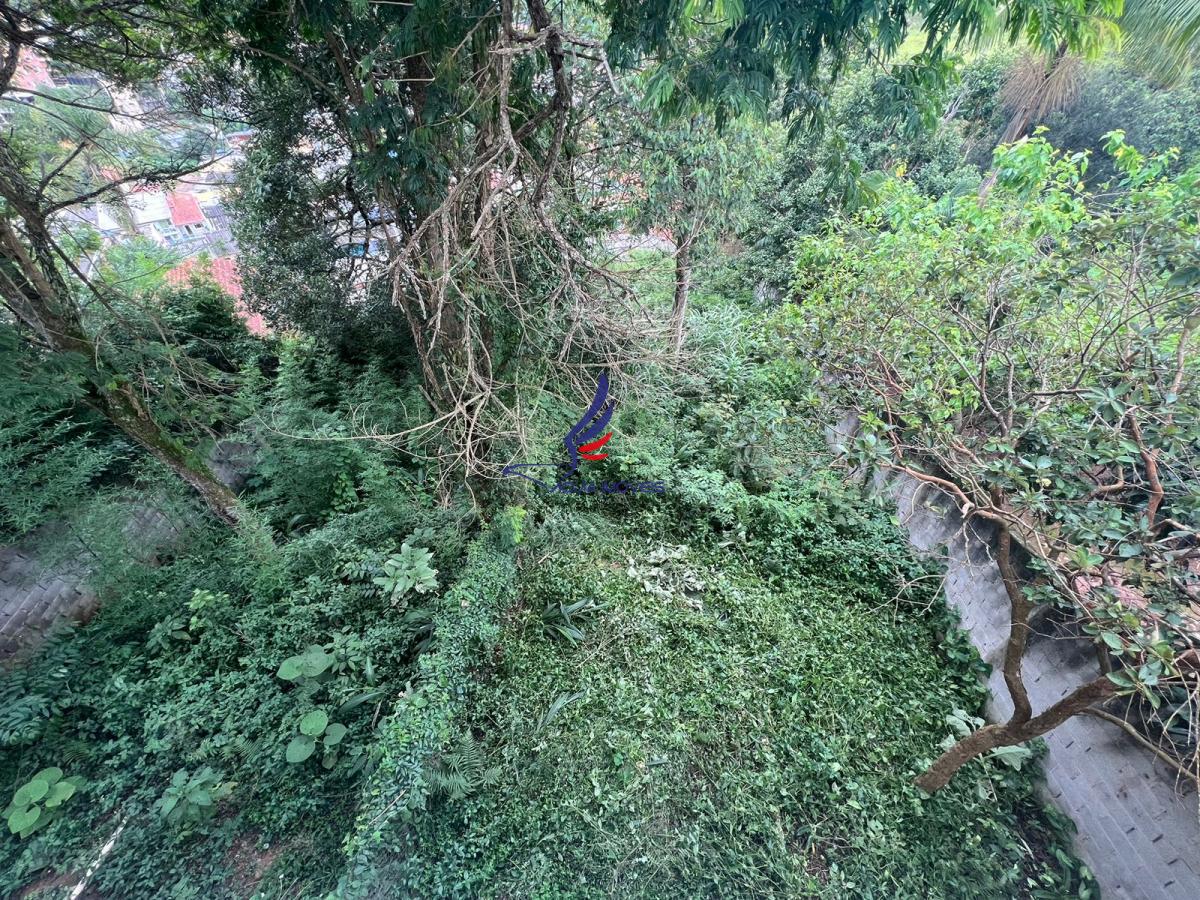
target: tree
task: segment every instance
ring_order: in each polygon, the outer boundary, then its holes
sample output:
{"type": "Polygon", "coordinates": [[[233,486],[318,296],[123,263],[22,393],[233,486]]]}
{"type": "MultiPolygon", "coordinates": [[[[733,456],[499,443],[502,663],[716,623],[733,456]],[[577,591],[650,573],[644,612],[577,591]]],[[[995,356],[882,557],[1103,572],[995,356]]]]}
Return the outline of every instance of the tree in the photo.
{"type": "Polygon", "coordinates": [[[504,436],[520,436],[507,407],[512,395],[503,368],[524,342],[536,342],[539,354],[551,360],[618,362],[625,355],[616,316],[605,330],[590,321],[602,298],[629,301],[612,278],[592,264],[580,249],[589,234],[574,195],[572,156],[577,150],[573,137],[595,110],[594,92],[609,89],[594,40],[568,32],[538,0],[520,4],[465,0],[448,4],[230,4],[217,7],[209,22],[214,34],[233,37],[227,61],[246,88],[236,96],[244,117],[260,130],[251,153],[261,178],[243,189],[272,231],[309,242],[329,284],[345,283],[345,273],[356,270],[363,275],[352,299],[325,290],[318,301],[347,305],[351,299],[383,300],[399,312],[405,333],[375,335],[417,371],[436,426],[426,430],[446,498],[451,475],[496,472],[486,460],[487,446],[504,436]],[[300,191],[273,174],[314,168],[319,175],[303,178],[300,191]]]}
{"type": "Polygon", "coordinates": [[[960,69],[957,82],[925,93],[929,114],[914,108],[911,97],[887,73],[868,66],[844,77],[831,94],[826,126],[818,141],[791,141],[784,149],[782,160],[758,185],[752,211],[747,215],[740,235],[747,248],[740,265],[755,288],[764,286],[783,295],[793,277],[792,245],[799,236],[823,230],[829,219],[874,201],[872,187],[882,176],[900,173],[924,195],[935,198],[976,189],[981,174],[966,158],[970,144],[981,131],[991,154],[996,97],[1008,59],[1006,54],[994,54],[974,60],[960,69]]]}
{"type": "MultiPolygon", "coordinates": [[[[165,183],[204,165],[204,129],[173,135],[174,150],[164,150],[163,134],[152,131],[117,131],[112,127],[113,103],[104,89],[86,95],[46,87],[26,103],[2,93],[0,99],[10,116],[8,140],[0,148],[0,290],[5,306],[36,351],[67,357],[87,388],[82,399],[195,490],[214,515],[230,525],[238,520],[237,499],[211,472],[201,457],[159,422],[153,408],[154,380],[138,381],[136,364],[121,348],[121,338],[136,343],[146,340],[170,347],[152,322],[136,323],[120,287],[107,283],[89,258],[90,239],[64,217],[83,205],[114,196],[122,186],[165,183]]],[[[118,3],[82,8],[50,6],[7,12],[7,60],[15,60],[18,53],[61,49],[67,61],[84,60],[112,66],[111,77],[125,77],[162,63],[169,42],[158,30],[170,23],[183,24],[177,13],[118,3]],[[56,16],[76,13],[83,17],[69,24],[56,16]],[[149,22],[152,30],[137,30],[149,22]]],[[[204,370],[178,355],[172,360],[173,375],[206,384],[204,370]]]]}
{"type": "MultiPolygon", "coordinates": [[[[785,88],[784,110],[802,120],[819,118],[824,86],[854,52],[892,53],[920,15],[932,23],[927,52],[896,76],[910,83],[947,76],[946,48],[955,35],[975,33],[996,10],[974,4],[862,5],[837,18],[792,3],[773,19],[778,4],[638,3],[566,4],[556,21],[543,1],[364,4],[342,0],[302,5],[262,0],[206,6],[206,26],[213,42],[229,40],[221,83],[237,86],[238,117],[259,129],[252,156],[263,177],[242,194],[255,199],[260,220],[309,245],[323,285],[344,284],[353,270],[354,295],[399,309],[406,327],[393,350],[413,361],[437,426],[428,432],[443,473],[490,474],[486,449],[499,440],[521,437],[505,361],[533,353],[561,365],[618,367],[627,357],[636,309],[620,282],[586,253],[591,224],[579,196],[589,149],[579,140],[616,83],[609,60],[630,71],[648,70],[655,105],[672,116],[691,116],[701,107],[722,126],[739,112],[768,110],[778,86],[785,88]],[[300,191],[284,173],[314,169],[318,177],[302,176],[300,191]]],[[[1075,41],[1073,6],[1064,0],[1062,8],[1019,2],[1005,6],[1010,34],[1075,41]]],[[[303,303],[337,304],[339,291],[296,291],[303,303]]],[[[287,314],[291,300],[256,299],[287,314]]]]}
{"type": "Polygon", "coordinates": [[[0,38],[5,43],[0,58],[0,93],[9,90],[22,51],[35,50],[49,59],[73,68],[123,76],[129,79],[147,78],[179,59],[181,54],[193,48],[190,11],[182,8],[180,4],[169,5],[137,0],[20,0],[0,6],[0,38]]]}
{"type": "Polygon", "coordinates": [[[1163,738],[1189,708],[1162,702],[1179,686],[1193,695],[1200,672],[1191,602],[1200,592],[1194,561],[1200,536],[1200,369],[1191,347],[1200,317],[1200,263],[1195,244],[1200,171],[1169,176],[1170,157],[1144,157],[1114,132],[1108,145],[1124,178],[1099,202],[1083,189],[1086,155],[1063,157],[1039,137],[997,152],[997,186],[985,204],[972,197],[934,203],[897,180],[887,186],[881,205],[831,235],[801,240],[796,293],[817,324],[813,352],[823,354],[834,380],[829,402],[859,415],[860,430],[848,452],[852,461],[903,473],[950,497],[967,522],[986,522],[997,532],[995,558],[1009,599],[1011,616],[1002,674],[1014,711],[1008,721],[981,727],[946,750],[916,782],[936,792],[967,762],[991,750],[1028,741],[1080,713],[1104,714],[1104,702],[1124,697],[1151,738],[1163,738]],[[1049,610],[1098,649],[1098,673],[1044,711],[1033,710],[1022,678],[1022,660],[1038,609],[1049,610]]]}
{"type": "Polygon", "coordinates": [[[625,121],[633,126],[629,152],[619,159],[627,163],[636,184],[624,214],[633,227],[642,229],[661,228],[669,232],[675,242],[673,299],[669,322],[670,345],[677,355],[683,346],[685,318],[689,303],[695,260],[704,256],[720,238],[735,236],[748,213],[754,176],[769,168],[781,141],[773,129],[750,117],[739,118],[718,132],[710,116],[697,108],[689,118],[664,120],[652,112],[640,118],[629,116],[625,121]]]}
{"type": "MultiPolygon", "coordinates": [[[[660,0],[652,3],[608,0],[602,5],[613,24],[608,46],[619,63],[652,53],[659,63],[659,93],[665,105],[683,108],[699,99],[714,107],[720,124],[731,114],[754,109],[768,111],[782,90],[782,114],[802,122],[822,119],[826,89],[855,58],[883,62],[894,60],[905,41],[920,28],[925,38],[922,51],[892,69],[896,82],[911,89],[941,85],[952,73],[951,56],[956,48],[999,37],[1011,44],[1020,41],[1047,52],[1065,43],[1069,49],[1089,47],[1097,40],[1098,19],[1079,15],[1079,3],[1069,0],[1047,4],[1022,0],[1004,3],[921,2],[899,5],[883,2],[858,3],[836,13],[819,4],[784,4],[763,0],[730,3],[723,0],[660,0]]],[[[1106,10],[1120,6],[1113,0],[1103,0],[1106,10]]]]}
{"type": "Polygon", "coordinates": [[[1200,5],[1192,0],[1125,0],[1119,23],[1131,61],[1145,68],[1153,77],[1168,83],[1176,82],[1194,68],[1200,53],[1200,5]]]}
{"type": "Polygon", "coordinates": [[[1175,0],[1127,0],[1121,4],[1105,0],[1088,4],[1087,14],[1093,20],[1094,26],[1087,40],[1075,46],[1064,39],[1051,51],[1044,47],[1028,52],[1012,71],[1004,90],[1005,101],[1012,114],[999,142],[1010,143],[1026,135],[1034,124],[1045,121],[1047,116],[1066,107],[1077,97],[1081,86],[1084,59],[1095,57],[1101,50],[1125,43],[1127,60],[1134,66],[1167,83],[1177,82],[1190,71],[1200,52],[1200,4],[1175,0]]]}

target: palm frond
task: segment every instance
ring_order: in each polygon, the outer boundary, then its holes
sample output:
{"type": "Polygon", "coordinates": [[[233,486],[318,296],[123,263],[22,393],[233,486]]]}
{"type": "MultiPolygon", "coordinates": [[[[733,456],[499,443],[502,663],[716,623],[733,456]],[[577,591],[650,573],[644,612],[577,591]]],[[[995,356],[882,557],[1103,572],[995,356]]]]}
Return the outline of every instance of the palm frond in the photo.
{"type": "Polygon", "coordinates": [[[1079,57],[1069,54],[1062,54],[1048,61],[1040,56],[1025,53],[1014,65],[1001,92],[1002,103],[1013,117],[1000,143],[1009,143],[1024,135],[1030,125],[1039,123],[1052,113],[1066,108],[1079,94],[1084,63],[1079,57]]]}
{"type": "Polygon", "coordinates": [[[1119,22],[1125,37],[1124,54],[1127,61],[1147,74],[1169,85],[1177,82],[1188,74],[1200,58],[1200,0],[1127,0],[1124,13],[1119,22]]]}

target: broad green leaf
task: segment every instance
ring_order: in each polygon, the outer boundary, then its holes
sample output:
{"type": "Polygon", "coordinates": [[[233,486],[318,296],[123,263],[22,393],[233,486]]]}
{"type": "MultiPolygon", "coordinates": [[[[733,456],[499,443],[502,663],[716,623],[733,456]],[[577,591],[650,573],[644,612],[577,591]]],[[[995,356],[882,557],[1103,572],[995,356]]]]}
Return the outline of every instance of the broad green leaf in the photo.
{"type": "Polygon", "coordinates": [[[344,737],[348,730],[346,726],[340,723],[334,723],[329,725],[325,732],[323,741],[326,746],[333,746],[338,744],[344,737]]]}
{"type": "Polygon", "coordinates": [[[296,681],[301,675],[301,658],[297,655],[284,660],[277,672],[277,677],[289,681],[296,681]]]}
{"type": "Polygon", "coordinates": [[[1119,670],[1107,673],[1107,677],[1111,682],[1120,687],[1128,689],[1133,687],[1133,681],[1122,671],[1119,670]]]}
{"type": "Polygon", "coordinates": [[[286,761],[293,764],[300,763],[308,759],[314,751],[316,746],[314,739],[310,736],[301,734],[294,737],[287,746],[285,753],[286,761]]]}
{"type": "Polygon", "coordinates": [[[45,799],[44,803],[47,808],[52,808],[56,807],[74,795],[76,791],[75,785],[68,781],[60,781],[52,786],[51,791],[45,799]]]}
{"type": "Polygon", "coordinates": [[[27,831],[37,823],[41,815],[41,809],[35,806],[29,806],[15,811],[8,816],[7,821],[10,832],[17,834],[27,831]]]}
{"type": "Polygon", "coordinates": [[[333,656],[327,653],[319,646],[313,645],[307,649],[300,659],[300,672],[307,677],[316,677],[325,672],[334,662],[333,656]]]}
{"type": "Polygon", "coordinates": [[[327,713],[322,710],[313,710],[303,716],[300,722],[299,729],[301,734],[314,737],[321,734],[325,730],[329,720],[327,713]]]}

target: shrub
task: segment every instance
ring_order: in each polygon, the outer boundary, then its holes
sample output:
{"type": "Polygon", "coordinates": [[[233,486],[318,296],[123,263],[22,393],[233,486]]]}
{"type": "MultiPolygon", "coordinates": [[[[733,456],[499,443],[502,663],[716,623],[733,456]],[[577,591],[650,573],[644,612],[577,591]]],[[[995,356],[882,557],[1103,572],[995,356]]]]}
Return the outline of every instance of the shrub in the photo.
{"type": "Polygon", "coordinates": [[[1200,372],[1190,346],[1200,317],[1195,301],[1200,274],[1196,245],[1200,169],[1171,176],[1172,154],[1145,157],[1116,132],[1109,136],[1108,149],[1121,179],[1101,199],[1085,190],[1086,154],[1062,155],[1040,137],[997,151],[997,189],[983,202],[970,197],[947,203],[925,198],[903,181],[891,182],[883,205],[830,234],[800,243],[795,290],[813,320],[812,351],[827,364],[830,409],[857,413],[860,432],[846,449],[852,463],[900,471],[949,496],[967,520],[983,520],[998,530],[997,561],[1013,607],[1005,675],[1016,711],[1010,722],[981,728],[947,751],[921,783],[939,789],[958,765],[980,753],[1024,741],[1115,695],[1142,698],[1151,710],[1160,705],[1163,690],[1195,678],[1188,617],[1197,576],[1187,565],[1200,527],[1200,372]],[[1050,605],[1096,643],[1102,666],[1095,678],[1034,718],[1019,672],[1031,615],[1038,605],[1050,605]],[[1018,547],[1028,555],[1033,578],[1023,578],[1018,547]]]}

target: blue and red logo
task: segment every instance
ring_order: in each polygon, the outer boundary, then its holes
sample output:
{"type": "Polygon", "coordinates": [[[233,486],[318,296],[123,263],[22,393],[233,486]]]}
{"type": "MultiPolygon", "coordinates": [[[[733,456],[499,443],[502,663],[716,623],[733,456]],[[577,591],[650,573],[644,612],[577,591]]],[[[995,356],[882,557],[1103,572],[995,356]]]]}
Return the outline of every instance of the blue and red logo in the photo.
{"type": "MultiPolygon", "coordinates": [[[[609,399],[609,379],[606,372],[601,372],[592,401],[584,415],[567,433],[563,440],[568,459],[567,463],[514,463],[505,466],[502,474],[526,479],[551,492],[564,493],[655,493],[660,494],[666,492],[663,482],[631,482],[625,481],[593,483],[582,480],[578,474],[582,460],[601,461],[608,457],[608,452],[601,452],[613,436],[611,431],[604,432],[613,415],[614,405],[609,399]],[[555,480],[550,482],[531,474],[531,470],[555,470],[555,480]]],[[[545,471],[546,476],[553,474],[545,471]]]]}

